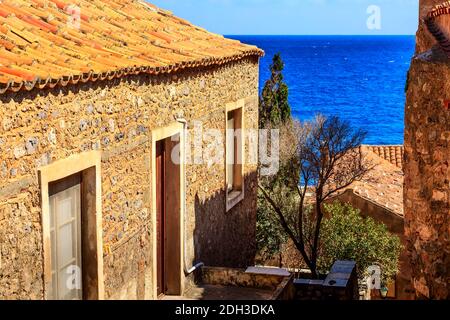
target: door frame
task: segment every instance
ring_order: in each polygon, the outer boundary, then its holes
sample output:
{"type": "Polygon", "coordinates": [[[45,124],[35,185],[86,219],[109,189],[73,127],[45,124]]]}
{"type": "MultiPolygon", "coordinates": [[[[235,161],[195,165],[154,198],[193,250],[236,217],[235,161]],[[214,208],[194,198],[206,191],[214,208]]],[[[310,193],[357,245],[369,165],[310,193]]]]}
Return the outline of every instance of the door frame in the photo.
{"type": "Polygon", "coordinates": [[[179,175],[180,179],[179,183],[180,189],[180,228],[179,232],[180,238],[180,253],[180,277],[181,281],[180,286],[181,290],[180,295],[182,295],[184,291],[184,287],[185,277],[183,268],[184,258],[184,225],[185,209],[184,205],[185,201],[185,188],[184,184],[185,170],[185,163],[184,165],[185,154],[184,127],[182,123],[176,122],[164,127],[156,129],[151,131],[151,194],[152,203],[151,205],[152,215],[152,259],[153,266],[152,270],[153,294],[153,299],[158,299],[157,288],[157,259],[158,255],[157,250],[157,217],[156,194],[156,144],[158,141],[166,139],[179,134],[180,167],[179,165],[180,171],[179,175]]]}
{"type": "Polygon", "coordinates": [[[91,151],[84,153],[73,155],[65,159],[60,160],[46,166],[38,168],[38,174],[41,191],[41,211],[43,244],[44,294],[44,299],[48,299],[48,293],[51,289],[51,283],[52,279],[51,270],[52,270],[51,261],[50,217],[49,189],[49,183],[63,179],[77,173],[82,172],[91,168],[95,168],[95,188],[96,192],[95,207],[95,214],[97,265],[97,294],[99,300],[104,300],[104,282],[103,259],[103,249],[102,242],[103,238],[102,225],[102,208],[101,185],[101,151],[91,151]]]}

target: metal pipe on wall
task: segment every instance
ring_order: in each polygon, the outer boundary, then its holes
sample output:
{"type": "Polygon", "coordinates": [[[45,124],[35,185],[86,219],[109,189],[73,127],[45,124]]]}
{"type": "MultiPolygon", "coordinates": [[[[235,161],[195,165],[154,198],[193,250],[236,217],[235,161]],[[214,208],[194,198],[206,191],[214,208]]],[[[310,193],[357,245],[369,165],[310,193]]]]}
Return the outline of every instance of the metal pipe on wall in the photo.
{"type": "MultiPolygon", "coordinates": [[[[184,272],[186,276],[190,275],[198,269],[204,266],[204,262],[200,262],[188,269],[187,256],[186,250],[187,244],[186,237],[187,215],[186,192],[187,186],[186,167],[186,163],[187,159],[186,152],[184,152],[184,160],[183,158],[185,168],[184,169],[184,175],[183,179],[184,187],[185,194],[183,198],[183,207],[184,217],[183,221],[184,227],[183,225],[184,231],[184,239],[183,256],[184,272]]],[[[187,132],[188,122],[183,118],[177,119],[176,121],[183,124],[184,146],[184,150],[187,150],[186,146],[187,140],[187,132]]]]}

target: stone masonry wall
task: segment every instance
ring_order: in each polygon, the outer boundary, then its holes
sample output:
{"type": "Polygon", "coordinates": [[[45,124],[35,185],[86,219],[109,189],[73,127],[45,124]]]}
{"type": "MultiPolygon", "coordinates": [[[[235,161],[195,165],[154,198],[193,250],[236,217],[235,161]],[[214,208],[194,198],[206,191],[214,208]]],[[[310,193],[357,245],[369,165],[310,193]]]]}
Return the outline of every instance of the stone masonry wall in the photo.
{"type": "MultiPolygon", "coordinates": [[[[39,91],[8,93],[0,97],[0,299],[43,299],[43,264],[40,193],[37,171],[38,167],[90,150],[102,150],[102,194],[105,298],[140,299],[152,296],[151,186],[151,130],[167,126],[182,116],[188,121],[191,131],[194,121],[202,121],[203,129],[216,128],[225,132],[226,113],[225,104],[249,97],[244,116],[246,128],[258,128],[258,58],[249,58],[221,66],[182,71],[172,75],[155,76],[147,75],[128,76],[124,78],[39,91]]],[[[240,267],[252,264],[255,252],[256,198],[256,165],[245,165],[245,199],[230,212],[225,213],[225,159],[222,165],[187,165],[187,241],[188,263],[203,261],[208,264],[240,267]]]]}
{"type": "Polygon", "coordinates": [[[359,297],[358,286],[357,267],[355,262],[351,261],[336,261],[332,267],[328,275],[322,280],[315,280],[304,278],[296,279],[294,280],[295,294],[295,300],[306,301],[321,301],[330,300],[339,301],[358,300],[359,297]]]}
{"type": "Polygon", "coordinates": [[[416,295],[420,298],[446,299],[450,297],[449,285],[450,281],[450,225],[449,221],[450,211],[449,203],[450,199],[450,111],[444,105],[444,100],[449,99],[450,85],[450,62],[437,50],[413,59],[409,74],[406,110],[405,145],[405,186],[404,190],[405,212],[405,234],[407,238],[416,295]]]}

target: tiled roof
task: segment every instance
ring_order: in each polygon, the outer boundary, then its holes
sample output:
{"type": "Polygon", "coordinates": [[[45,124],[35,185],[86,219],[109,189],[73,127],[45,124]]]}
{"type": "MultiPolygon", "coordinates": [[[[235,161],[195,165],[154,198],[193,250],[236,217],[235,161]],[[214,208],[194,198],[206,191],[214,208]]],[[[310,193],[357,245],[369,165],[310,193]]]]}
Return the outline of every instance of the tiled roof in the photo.
{"type": "Polygon", "coordinates": [[[380,206],[385,208],[398,215],[403,217],[403,183],[404,177],[403,170],[394,163],[387,159],[372,150],[387,150],[389,147],[378,149],[380,147],[363,146],[362,150],[366,158],[374,167],[362,180],[354,183],[347,189],[352,189],[354,193],[363,198],[370,200],[380,206]]]}
{"type": "Polygon", "coordinates": [[[374,203],[378,206],[384,208],[398,216],[403,217],[403,186],[404,174],[400,164],[392,160],[395,153],[393,150],[397,150],[397,154],[402,150],[401,146],[362,146],[360,150],[364,156],[366,161],[374,168],[366,174],[362,180],[355,182],[340,193],[342,194],[351,191],[359,197],[367,201],[374,203]]]}
{"type": "MultiPolygon", "coordinates": [[[[448,36],[446,36],[445,31],[449,32],[450,30],[444,30],[444,28],[448,28],[448,21],[443,26],[439,24],[438,18],[446,15],[450,15],[450,1],[447,1],[433,8],[433,10],[429,13],[425,19],[425,23],[428,29],[437,41],[446,54],[450,59],[450,40],[448,36]]],[[[450,22],[450,16],[449,19],[450,22]]]]}
{"type": "Polygon", "coordinates": [[[110,79],[129,74],[149,73],[154,74],[175,72],[179,69],[222,64],[248,56],[262,56],[263,51],[254,46],[250,46],[209,32],[150,4],[143,1],[132,0],[4,0],[0,2],[0,93],[10,90],[17,91],[24,89],[51,87],[73,83],[110,79]]]}
{"type": "Polygon", "coordinates": [[[393,164],[399,168],[403,168],[403,160],[404,150],[403,146],[399,145],[389,146],[377,146],[367,145],[362,147],[367,149],[367,150],[372,152],[383,159],[393,164]]]}

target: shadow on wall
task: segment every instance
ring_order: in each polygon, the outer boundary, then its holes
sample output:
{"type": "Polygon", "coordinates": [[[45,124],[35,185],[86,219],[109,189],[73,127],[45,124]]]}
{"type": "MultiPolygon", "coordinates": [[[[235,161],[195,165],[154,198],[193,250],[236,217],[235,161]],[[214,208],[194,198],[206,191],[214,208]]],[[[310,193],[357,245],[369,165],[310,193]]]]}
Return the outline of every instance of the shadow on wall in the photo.
{"type": "Polygon", "coordinates": [[[254,265],[256,250],[256,214],[257,192],[257,173],[253,172],[245,176],[245,198],[238,204],[228,212],[226,212],[225,200],[226,194],[225,190],[215,193],[212,197],[202,201],[197,193],[195,196],[195,220],[194,239],[195,261],[200,261],[204,262],[206,266],[217,267],[242,268],[254,265]]]}

